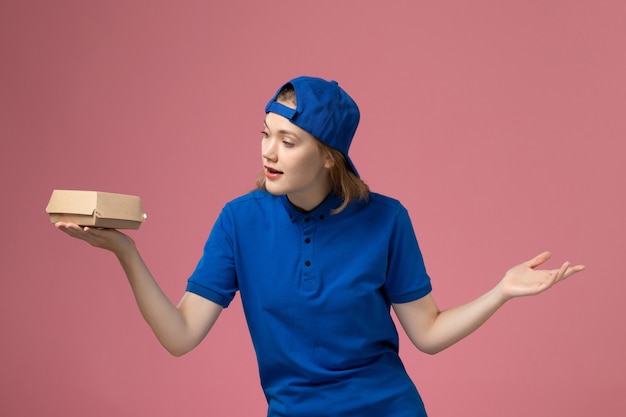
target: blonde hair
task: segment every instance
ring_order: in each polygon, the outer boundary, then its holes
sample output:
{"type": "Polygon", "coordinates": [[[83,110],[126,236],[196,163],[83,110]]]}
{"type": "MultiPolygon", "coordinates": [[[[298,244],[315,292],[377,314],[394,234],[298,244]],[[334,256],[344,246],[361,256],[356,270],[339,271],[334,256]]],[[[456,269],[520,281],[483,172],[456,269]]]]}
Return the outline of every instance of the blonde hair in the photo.
{"type": "Polygon", "coordinates": [[[356,175],[349,167],[343,154],[339,151],[321,142],[318,142],[321,148],[331,159],[334,162],[329,171],[330,177],[331,192],[343,199],[342,205],[332,210],[330,214],[336,214],[342,212],[352,201],[367,201],[370,191],[368,185],[356,175]]]}

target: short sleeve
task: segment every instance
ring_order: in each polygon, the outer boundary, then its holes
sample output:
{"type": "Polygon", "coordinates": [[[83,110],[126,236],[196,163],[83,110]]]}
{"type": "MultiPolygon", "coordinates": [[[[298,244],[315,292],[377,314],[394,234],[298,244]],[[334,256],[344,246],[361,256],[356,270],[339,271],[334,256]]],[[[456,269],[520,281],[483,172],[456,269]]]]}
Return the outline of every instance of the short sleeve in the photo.
{"type": "Polygon", "coordinates": [[[187,291],[194,293],[227,308],[238,290],[232,235],[232,218],[227,206],[222,211],[215,224],[204,247],[203,255],[189,279],[187,285],[187,291]]]}
{"type": "Polygon", "coordinates": [[[404,303],[416,300],[426,295],[432,291],[431,281],[427,273],[423,259],[408,212],[405,208],[401,207],[397,214],[389,245],[388,267],[385,288],[387,295],[392,303],[404,303]]]}

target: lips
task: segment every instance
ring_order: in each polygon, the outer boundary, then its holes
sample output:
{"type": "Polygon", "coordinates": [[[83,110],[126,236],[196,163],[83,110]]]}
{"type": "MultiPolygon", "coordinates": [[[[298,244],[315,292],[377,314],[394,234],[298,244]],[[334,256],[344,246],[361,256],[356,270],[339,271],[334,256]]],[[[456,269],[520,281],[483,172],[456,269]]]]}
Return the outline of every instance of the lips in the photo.
{"type": "Polygon", "coordinates": [[[275,169],[268,166],[265,166],[265,170],[266,169],[268,173],[273,174],[283,174],[283,172],[275,169]]]}
{"type": "Polygon", "coordinates": [[[267,166],[265,166],[266,173],[266,177],[269,179],[275,179],[279,177],[284,173],[271,167],[267,166]]]}

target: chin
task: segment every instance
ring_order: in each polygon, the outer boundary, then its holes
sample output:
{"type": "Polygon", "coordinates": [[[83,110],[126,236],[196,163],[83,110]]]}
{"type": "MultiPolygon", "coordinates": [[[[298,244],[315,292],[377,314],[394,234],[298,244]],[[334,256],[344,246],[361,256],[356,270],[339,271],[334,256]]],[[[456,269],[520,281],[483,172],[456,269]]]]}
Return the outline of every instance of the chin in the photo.
{"type": "Polygon", "coordinates": [[[282,189],[281,187],[277,187],[272,184],[268,182],[266,182],[265,187],[266,191],[273,195],[280,196],[278,195],[283,195],[287,193],[286,190],[282,189]]]}

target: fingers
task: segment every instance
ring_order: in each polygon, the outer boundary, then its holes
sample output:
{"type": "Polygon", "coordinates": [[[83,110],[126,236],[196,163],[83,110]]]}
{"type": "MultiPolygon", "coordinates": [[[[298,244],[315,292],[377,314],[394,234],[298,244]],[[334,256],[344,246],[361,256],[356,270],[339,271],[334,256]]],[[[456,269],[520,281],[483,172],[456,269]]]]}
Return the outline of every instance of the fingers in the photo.
{"type": "Polygon", "coordinates": [[[93,228],[86,226],[85,227],[72,223],[57,222],[54,226],[63,231],[73,235],[80,235],[89,234],[99,236],[102,234],[99,232],[103,229],[93,228]]]}
{"type": "MultiPolygon", "coordinates": [[[[585,269],[584,265],[571,266],[570,262],[565,262],[559,269],[551,271],[551,276],[555,278],[557,282],[558,281],[565,279],[576,273],[581,271],[585,269]]],[[[533,269],[534,269],[545,262],[551,258],[551,254],[548,250],[538,255],[532,259],[526,262],[525,265],[533,269]]]]}
{"type": "Polygon", "coordinates": [[[76,224],[59,222],[55,224],[57,228],[72,237],[82,240],[95,247],[105,249],[117,254],[133,248],[135,242],[128,236],[114,229],[104,229],[89,227],[82,227],[76,224]]]}
{"type": "Polygon", "coordinates": [[[77,237],[84,234],[85,233],[87,228],[84,228],[76,224],[72,223],[57,222],[59,223],[55,223],[55,227],[60,230],[72,236],[77,237]]]}
{"type": "Polygon", "coordinates": [[[550,271],[550,280],[549,287],[557,283],[563,279],[564,279],[565,274],[569,266],[569,262],[566,262],[562,264],[562,265],[559,269],[555,269],[550,271]]]}
{"type": "Polygon", "coordinates": [[[560,280],[565,278],[565,275],[569,268],[570,264],[568,261],[564,262],[560,269],[558,270],[557,275],[557,280],[560,281],[560,280]]]}
{"type": "Polygon", "coordinates": [[[566,262],[559,268],[561,269],[551,271],[551,275],[552,275],[554,279],[554,283],[564,280],[568,278],[574,274],[581,271],[585,269],[584,265],[571,266],[570,262],[566,262]]]}
{"type": "Polygon", "coordinates": [[[72,236],[77,232],[82,231],[82,227],[72,223],[58,222],[54,224],[55,227],[63,232],[72,236]]]}
{"type": "Polygon", "coordinates": [[[568,269],[566,270],[562,279],[565,279],[585,269],[585,266],[583,265],[577,265],[573,267],[568,267],[568,269]]]}
{"type": "Polygon", "coordinates": [[[102,246],[102,240],[101,230],[87,227],[82,227],[78,225],[71,223],[66,223],[60,222],[55,224],[55,227],[72,237],[85,241],[94,246],[102,246]]]}
{"type": "Polygon", "coordinates": [[[527,267],[533,268],[533,269],[547,261],[551,256],[550,252],[546,251],[536,256],[532,259],[526,262],[527,267]]]}

